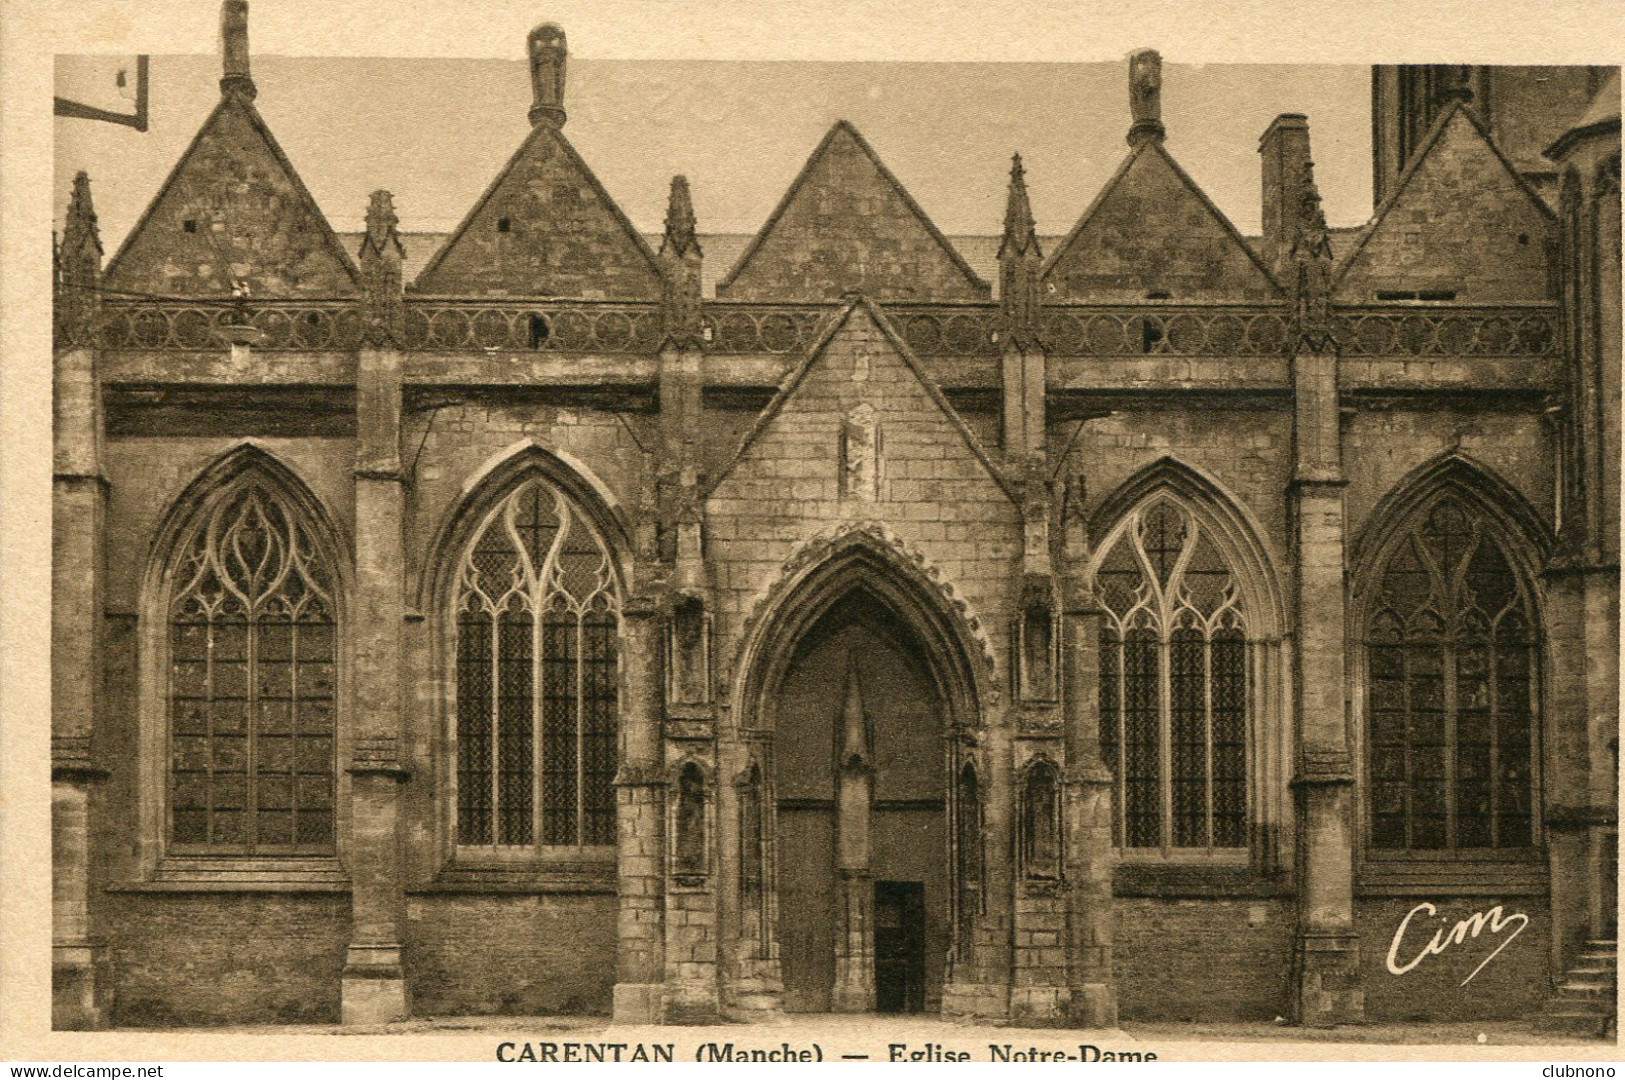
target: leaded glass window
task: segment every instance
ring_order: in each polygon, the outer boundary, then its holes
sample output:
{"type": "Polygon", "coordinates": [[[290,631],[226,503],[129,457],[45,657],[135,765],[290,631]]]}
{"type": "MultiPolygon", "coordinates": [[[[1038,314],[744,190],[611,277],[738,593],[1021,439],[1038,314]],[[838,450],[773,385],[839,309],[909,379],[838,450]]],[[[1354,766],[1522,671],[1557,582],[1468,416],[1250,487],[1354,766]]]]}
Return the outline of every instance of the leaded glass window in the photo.
{"type": "Polygon", "coordinates": [[[579,511],[545,481],[534,477],[518,487],[486,516],[459,570],[455,603],[456,637],[457,839],[461,846],[485,848],[560,848],[613,845],[615,836],[614,776],[616,765],[618,603],[608,549],[579,511]]]}
{"type": "Polygon", "coordinates": [[[1378,578],[1366,621],[1367,739],[1371,847],[1392,850],[1527,848],[1533,844],[1532,764],[1535,640],[1530,603],[1502,548],[1479,515],[1453,494],[1434,501],[1391,548],[1378,578]]]}
{"type": "Polygon", "coordinates": [[[309,527],[272,484],[250,472],[213,500],[181,549],[169,611],[170,711],[168,840],[171,853],[260,855],[331,854],[335,845],[336,617],[331,573],[319,556],[309,527]]]}
{"type": "Polygon", "coordinates": [[[1132,513],[1115,535],[1096,572],[1097,591],[1104,610],[1100,639],[1100,719],[1103,756],[1118,778],[1113,798],[1116,843],[1125,849],[1198,850],[1239,849],[1247,845],[1247,762],[1248,674],[1245,618],[1236,582],[1217,545],[1197,518],[1180,504],[1164,498],[1132,513]]]}

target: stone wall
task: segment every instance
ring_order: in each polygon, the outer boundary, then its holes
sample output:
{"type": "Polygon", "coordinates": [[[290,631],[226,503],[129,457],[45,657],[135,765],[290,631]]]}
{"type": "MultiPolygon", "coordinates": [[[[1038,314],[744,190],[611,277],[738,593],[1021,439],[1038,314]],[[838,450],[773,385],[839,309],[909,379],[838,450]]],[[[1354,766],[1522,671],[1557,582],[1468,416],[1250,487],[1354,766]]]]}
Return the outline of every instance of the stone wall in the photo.
{"type": "Polygon", "coordinates": [[[1137,303],[1153,297],[1188,302],[1270,300],[1278,291],[1243,242],[1180,171],[1160,145],[1147,144],[1135,152],[1092,205],[1067,241],[1057,249],[1045,274],[1053,299],[1098,303],[1137,303]]]}
{"type": "MultiPolygon", "coordinates": [[[[1278,561],[1277,569],[1285,574],[1286,484],[1291,472],[1291,412],[1261,403],[1212,404],[1208,407],[1138,402],[1114,406],[1113,415],[1085,422],[1069,459],[1082,468],[1087,481],[1086,506],[1090,514],[1143,468],[1169,455],[1211,476],[1258,524],[1261,542],[1278,561]]],[[[1076,422],[1052,424],[1048,438],[1052,459],[1057,458],[1070,440],[1076,422]]]]}
{"type": "Polygon", "coordinates": [[[1175,899],[1117,897],[1114,951],[1120,1013],[1124,1020],[1213,1021],[1269,1021],[1289,1013],[1295,907],[1291,898],[1175,899]]]}
{"type": "Polygon", "coordinates": [[[1360,977],[1369,1021],[1394,1021],[1503,1020],[1526,1016],[1538,1008],[1552,990],[1548,968],[1550,920],[1547,902],[1539,897],[1486,895],[1481,897],[1417,898],[1368,898],[1357,901],[1356,917],[1360,938],[1360,977]],[[1419,911],[1411,920],[1394,960],[1402,968],[1417,960],[1439,931],[1448,941],[1459,921],[1501,906],[1503,916],[1524,913],[1529,925],[1521,931],[1510,921],[1498,935],[1486,927],[1475,937],[1469,929],[1458,944],[1450,944],[1439,954],[1426,956],[1401,975],[1392,974],[1387,965],[1395,934],[1408,913],[1428,899],[1435,911],[1419,911]],[[1510,942],[1474,975],[1474,970],[1505,942],[1510,942]]]}
{"type": "Polygon", "coordinates": [[[355,291],[354,271],[326,220],[284,158],[252,105],[238,97],[227,97],[215,111],[109,270],[108,285],[119,289],[168,296],[183,295],[232,296],[235,284],[244,285],[253,297],[330,297],[355,291]]]}
{"type": "Polygon", "coordinates": [[[660,295],[660,278],[650,252],[567,140],[558,132],[539,126],[516,153],[485,200],[479,204],[419,278],[415,288],[428,294],[563,296],[596,299],[656,300],[660,295]]]}
{"type": "Polygon", "coordinates": [[[1348,530],[1351,546],[1367,525],[1372,509],[1414,470],[1452,449],[1487,467],[1516,490],[1546,522],[1551,520],[1555,476],[1548,431],[1540,412],[1528,406],[1500,408],[1444,403],[1428,408],[1391,403],[1383,406],[1363,408],[1345,419],[1343,438],[1348,530]]]}
{"type": "Polygon", "coordinates": [[[1465,111],[1451,114],[1437,142],[1386,207],[1357,252],[1341,267],[1335,298],[1348,303],[1371,302],[1381,292],[1442,291],[1463,302],[1544,301],[1554,296],[1548,270],[1555,223],[1536,196],[1504,165],[1465,111]]]}
{"type": "Polygon", "coordinates": [[[742,622],[754,612],[798,544],[850,521],[880,521],[929,562],[967,602],[967,617],[979,619],[992,644],[993,656],[1002,657],[1006,617],[1014,611],[1013,586],[1021,535],[1016,508],[951,419],[861,306],[833,336],[773,417],[757,430],[745,453],[708,497],[707,542],[718,596],[720,657],[730,661],[739,645],[742,622]],[[842,497],[842,430],[849,414],[867,402],[880,429],[879,471],[871,497],[842,497]]]}
{"type": "Polygon", "coordinates": [[[335,1023],[339,1018],[339,979],[349,934],[349,897],[342,894],[202,892],[194,893],[115,893],[108,898],[104,933],[110,942],[115,976],[115,1023],[132,1026],[197,1026],[252,1023],[335,1023]]]}
{"type": "Polygon", "coordinates": [[[412,895],[407,900],[405,963],[415,1012],[420,1015],[492,1015],[608,1014],[615,973],[616,901],[610,894],[472,894],[412,895]]]}
{"type": "Polygon", "coordinates": [[[853,127],[843,121],[830,131],[742,262],[716,290],[721,298],[753,300],[836,300],[854,290],[877,299],[985,299],[989,294],[987,284],[979,282],[927,220],[853,127]]]}
{"type": "Polygon", "coordinates": [[[417,465],[409,503],[406,550],[408,582],[414,594],[435,559],[450,554],[432,549],[448,523],[463,505],[482,470],[500,462],[504,455],[532,443],[581,464],[608,488],[607,495],[626,516],[634,513],[647,475],[644,448],[656,445],[656,433],[647,416],[588,406],[563,405],[546,402],[521,404],[462,394],[450,405],[429,402],[411,410],[403,423],[405,466],[417,465]]]}

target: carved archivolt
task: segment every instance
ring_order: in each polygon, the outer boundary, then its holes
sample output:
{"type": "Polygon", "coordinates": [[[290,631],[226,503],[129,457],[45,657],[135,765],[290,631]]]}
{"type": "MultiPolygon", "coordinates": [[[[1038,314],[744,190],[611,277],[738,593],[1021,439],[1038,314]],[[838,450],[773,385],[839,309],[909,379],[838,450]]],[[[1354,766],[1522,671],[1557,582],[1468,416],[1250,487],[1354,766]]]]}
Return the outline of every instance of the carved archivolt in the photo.
{"type": "Polygon", "coordinates": [[[736,676],[750,673],[750,665],[758,662],[776,643],[765,640],[766,629],[801,587],[821,567],[847,554],[866,553],[878,563],[881,577],[889,576],[925,595],[928,604],[944,617],[961,652],[974,669],[972,679],[978,706],[984,714],[999,704],[994,649],[982,622],[965,599],[926,556],[881,522],[848,522],[799,543],[770,582],[756,596],[742,624],[737,645],[720,682],[732,686],[736,676]]]}

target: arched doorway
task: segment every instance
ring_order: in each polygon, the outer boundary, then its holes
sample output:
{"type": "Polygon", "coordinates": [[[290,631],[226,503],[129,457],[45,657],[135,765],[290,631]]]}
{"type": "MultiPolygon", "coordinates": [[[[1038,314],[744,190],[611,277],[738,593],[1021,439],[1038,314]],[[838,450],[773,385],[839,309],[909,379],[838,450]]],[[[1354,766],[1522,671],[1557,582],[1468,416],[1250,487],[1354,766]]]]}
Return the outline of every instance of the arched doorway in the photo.
{"type": "Polygon", "coordinates": [[[800,635],[773,696],[775,718],[780,953],[786,1011],[920,1011],[938,1008],[953,928],[947,815],[948,711],[918,635],[879,597],[858,585],[835,601],[800,635]]]}

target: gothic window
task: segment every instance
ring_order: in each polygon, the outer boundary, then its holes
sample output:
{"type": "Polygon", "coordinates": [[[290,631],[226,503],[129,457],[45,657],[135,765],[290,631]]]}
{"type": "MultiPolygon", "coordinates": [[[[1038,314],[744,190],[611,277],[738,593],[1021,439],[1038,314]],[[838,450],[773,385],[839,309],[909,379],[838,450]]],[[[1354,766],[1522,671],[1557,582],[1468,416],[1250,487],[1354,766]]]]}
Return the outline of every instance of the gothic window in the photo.
{"type": "Polygon", "coordinates": [[[958,941],[962,958],[973,942],[975,922],[981,910],[983,863],[982,840],[982,810],[977,773],[971,762],[966,762],[958,774],[955,796],[954,833],[956,858],[957,898],[956,908],[958,941]]]}
{"type": "Polygon", "coordinates": [[[1060,878],[1060,788],[1054,764],[1040,759],[1030,767],[1022,786],[1020,813],[1020,862],[1023,876],[1030,880],[1052,880],[1060,878]]]}
{"type": "Polygon", "coordinates": [[[1532,846],[1532,745],[1535,645],[1533,617],[1527,597],[1502,548],[1479,515],[1454,495],[1445,495],[1419,514],[1386,555],[1366,617],[1367,739],[1371,847],[1386,850],[1517,849],[1532,846]]]}
{"type": "Polygon", "coordinates": [[[1164,498],[1129,514],[1098,567],[1095,583],[1104,611],[1100,636],[1100,718],[1103,755],[1116,776],[1114,825],[1117,845],[1126,849],[1213,851],[1247,846],[1247,760],[1248,678],[1244,612],[1232,572],[1205,527],[1183,505],[1164,498]]]}
{"type": "Polygon", "coordinates": [[[262,477],[250,471],[214,499],[181,549],[168,615],[170,741],[168,799],[168,850],[180,854],[286,855],[331,854],[335,848],[336,700],[336,615],[333,580],[301,515],[262,477]]]}
{"type": "Polygon", "coordinates": [[[618,603],[608,550],[577,508],[540,477],[526,480],[487,514],[459,569],[455,597],[457,840],[460,846],[499,849],[575,848],[613,845],[615,838],[614,780],[618,699],[618,603]]]}

